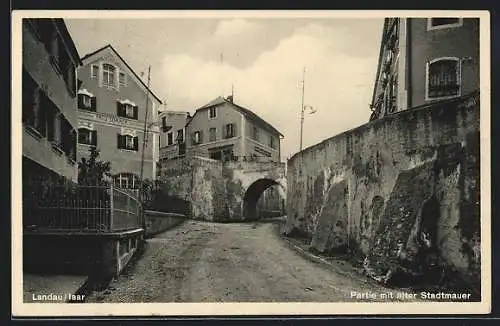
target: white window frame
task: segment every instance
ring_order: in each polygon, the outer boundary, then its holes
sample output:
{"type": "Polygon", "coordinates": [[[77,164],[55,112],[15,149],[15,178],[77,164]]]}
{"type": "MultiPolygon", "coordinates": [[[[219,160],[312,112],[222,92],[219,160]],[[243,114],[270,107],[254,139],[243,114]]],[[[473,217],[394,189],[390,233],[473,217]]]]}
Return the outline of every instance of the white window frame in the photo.
{"type": "Polygon", "coordinates": [[[216,119],[217,117],[217,107],[210,107],[208,111],[208,115],[209,119],[216,119]],[[214,114],[213,116],[211,115],[212,111],[213,109],[214,114]]]}
{"type": "Polygon", "coordinates": [[[93,146],[92,143],[92,133],[94,130],[92,126],[79,125],[77,131],[77,144],[80,145],[89,146],[93,146]],[[81,143],[79,142],[80,138],[79,135],[80,131],[78,130],[83,129],[88,131],[89,133],[89,142],[87,143],[81,143]]]}
{"type": "Polygon", "coordinates": [[[209,137],[208,141],[211,142],[217,141],[217,129],[216,127],[213,127],[209,128],[209,132],[208,139],[209,137]],[[214,130],[214,136],[213,138],[215,139],[211,139],[211,135],[210,131],[213,130],[214,130]]]}
{"type": "Polygon", "coordinates": [[[125,116],[128,118],[133,118],[134,116],[134,106],[132,104],[128,103],[122,103],[123,107],[124,105],[125,112],[125,116]]]}
{"type": "Polygon", "coordinates": [[[102,82],[103,86],[114,88],[116,88],[116,75],[118,71],[116,66],[113,65],[109,63],[103,63],[102,66],[102,82]],[[106,74],[105,73],[105,66],[109,66],[113,68],[113,75],[110,83],[106,81],[110,81],[110,76],[111,72],[110,72],[107,70],[106,69],[106,74]],[[105,75],[107,75],[108,77],[109,78],[105,78],[105,75]]]}
{"type": "Polygon", "coordinates": [[[170,132],[167,132],[167,146],[170,146],[174,144],[174,135],[172,131],[168,131],[170,132]],[[169,138],[169,137],[171,137],[171,142],[169,138]]]}
{"type": "Polygon", "coordinates": [[[432,18],[428,18],[427,21],[427,31],[438,30],[440,29],[453,28],[461,27],[463,24],[463,18],[457,17],[434,17],[432,18]],[[458,19],[458,23],[448,24],[444,25],[432,26],[432,19],[434,19],[435,18],[456,18],[458,19]]]}
{"type": "Polygon", "coordinates": [[[199,131],[195,131],[194,134],[194,143],[196,144],[200,144],[201,134],[201,132],[199,131]]]}
{"type": "Polygon", "coordinates": [[[134,150],[134,141],[135,137],[128,134],[122,136],[126,137],[125,138],[125,149],[130,150],[134,150]]]}
{"type": "Polygon", "coordinates": [[[99,78],[100,68],[99,70],[99,65],[97,64],[92,64],[91,67],[91,78],[93,79],[95,78],[99,78]]]}
{"type": "Polygon", "coordinates": [[[127,85],[127,76],[124,71],[119,71],[118,75],[119,85],[122,87],[126,87],[127,85]],[[121,76],[123,76],[123,81],[122,83],[121,76]]]}
{"type": "Polygon", "coordinates": [[[462,67],[461,66],[461,62],[460,58],[456,57],[441,57],[428,61],[426,64],[425,91],[425,100],[430,101],[455,98],[461,96],[462,89],[461,76],[462,75],[461,71],[462,67]],[[448,61],[452,60],[457,62],[457,82],[459,86],[457,95],[444,96],[440,97],[435,97],[429,98],[429,69],[431,64],[441,61],[448,61]]]}
{"type": "Polygon", "coordinates": [[[78,94],[82,96],[82,102],[85,108],[89,109],[92,108],[92,97],[86,94],[78,94]]]}

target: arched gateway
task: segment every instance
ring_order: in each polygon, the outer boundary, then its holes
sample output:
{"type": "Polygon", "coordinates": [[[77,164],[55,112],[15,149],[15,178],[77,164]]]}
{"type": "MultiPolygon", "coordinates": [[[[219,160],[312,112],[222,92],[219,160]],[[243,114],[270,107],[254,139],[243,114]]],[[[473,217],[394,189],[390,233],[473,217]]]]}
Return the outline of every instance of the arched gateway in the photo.
{"type": "Polygon", "coordinates": [[[272,179],[268,178],[262,178],[255,181],[247,188],[243,197],[243,201],[242,214],[245,220],[255,220],[260,218],[257,205],[260,199],[266,191],[273,186],[277,188],[279,197],[278,201],[275,205],[275,209],[281,209],[283,208],[281,203],[284,202],[285,194],[285,188],[283,184],[277,180],[272,179]]]}

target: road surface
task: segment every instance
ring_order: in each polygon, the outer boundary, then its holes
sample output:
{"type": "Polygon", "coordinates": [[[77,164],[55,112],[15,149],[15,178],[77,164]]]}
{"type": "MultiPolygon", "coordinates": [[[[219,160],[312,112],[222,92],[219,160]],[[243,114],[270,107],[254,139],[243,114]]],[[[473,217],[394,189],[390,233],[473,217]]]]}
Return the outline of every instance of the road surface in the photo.
{"type": "Polygon", "coordinates": [[[87,302],[252,302],[297,302],[388,301],[372,296],[389,291],[358,274],[347,264],[339,263],[339,273],[306,259],[295,252],[278,234],[279,225],[275,223],[249,223],[219,224],[189,220],[182,225],[148,240],[143,255],[126,268],[125,272],[112,282],[105,291],[95,292],[88,297],[87,302]]]}

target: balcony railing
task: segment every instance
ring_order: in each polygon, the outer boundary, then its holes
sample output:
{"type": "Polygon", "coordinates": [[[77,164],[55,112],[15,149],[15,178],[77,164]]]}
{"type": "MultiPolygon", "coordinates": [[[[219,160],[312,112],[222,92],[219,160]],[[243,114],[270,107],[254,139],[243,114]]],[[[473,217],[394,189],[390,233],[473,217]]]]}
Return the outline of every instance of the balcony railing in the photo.
{"type": "Polygon", "coordinates": [[[106,233],[126,231],[142,228],[143,222],[142,207],[137,197],[112,185],[106,186],[76,186],[70,187],[62,185],[55,185],[32,184],[23,186],[23,224],[25,230],[40,231],[106,233]]]}

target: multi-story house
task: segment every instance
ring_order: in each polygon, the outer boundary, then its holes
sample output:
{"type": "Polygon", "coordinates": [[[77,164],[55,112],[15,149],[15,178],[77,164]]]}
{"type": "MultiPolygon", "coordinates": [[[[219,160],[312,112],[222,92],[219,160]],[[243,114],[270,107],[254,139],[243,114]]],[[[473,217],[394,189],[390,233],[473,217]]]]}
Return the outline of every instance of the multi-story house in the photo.
{"type": "Polygon", "coordinates": [[[159,155],[160,165],[162,161],[185,157],[186,153],[186,143],[185,139],[186,129],[186,125],[190,116],[188,112],[182,111],[172,111],[167,110],[159,112],[159,124],[160,128],[159,145],[159,155]]]}
{"type": "Polygon", "coordinates": [[[470,18],[437,17],[433,18],[385,18],[377,71],[371,106],[373,112],[370,121],[389,114],[437,101],[463,96],[479,90],[479,18],[470,18]]]}
{"type": "Polygon", "coordinates": [[[111,162],[111,171],[115,185],[124,188],[138,188],[142,170],[144,179],[155,179],[158,157],[158,136],[157,111],[162,102],[148,87],[111,45],[107,45],[81,58],[83,65],[78,69],[79,78],[83,81],[78,94],[78,152],[81,157],[89,156],[89,148],[96,147],[100,150],[100,159],[111,162]],[[145,139],[144,126],[147,130],[145,139]],[[145,145],[143,155],[143,140],[145,145]]]}
{"type": "Polygon", "coordinates": [[[22,143],[22,153],[23,185],[28,186],[31,181],[58,180],[66,180],[77,181],[76,147],[77,127],[77,113],[76,104],[77,84],[76,69],[81,63],[78,53],[63,19],[35,18],[31,19],[23,19],[22,26],[22,122],[23,126],[22,143]]]}
{"type": "Polygon", "coordinates": [[[186,127],[187,145],[187,151],[188,155],[207,157],[219,160],[264,161],[280,162],[280,141],[283,136],[278,130],[251,111],[234,103],[232,96],[226,98],[218,97],[209,103],[196,110],[186,127]]]}

